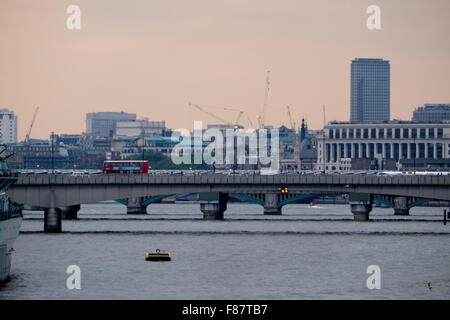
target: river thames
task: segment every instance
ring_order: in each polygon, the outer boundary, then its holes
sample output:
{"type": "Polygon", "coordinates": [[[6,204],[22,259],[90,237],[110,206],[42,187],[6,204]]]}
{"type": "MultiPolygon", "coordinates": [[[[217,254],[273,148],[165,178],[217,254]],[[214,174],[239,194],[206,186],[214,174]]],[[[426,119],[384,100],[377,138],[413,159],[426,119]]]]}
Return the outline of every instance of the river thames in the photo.
{"type": "Polygon", "coordinates": [[[442,223],[442,208],[414,207],[408,217],[394,216],[391,208],[373,208],[370,222],[354,222],[348,205],[319,205],[312,209],[306,204],[285,205],[282,216],[264,216],[262,207],[253,204],[229,203],[223,221],[203,221],[198,203],[153,204],[149,206],[147,215],[126,215],[126,207],[115,202],[81,205],[77,220],[63,220],[63,232],[59,234],[43,234],[43,211],[25,211],[21,232],[15,243],[10,281],[0,288],[0,299],[450,299],[450,226],[442,223]],[[78,265],[81,271],[81,289],[68,290],[66,268],[71,265],[78,265]],[[378,265],[381,271],[381,289],[369,290],[366,285],[369,265],[378,265]],[[166,250],[172,254],[172,262],[148,262],[144,260],[145,253],[156,249],[166,250]]]}

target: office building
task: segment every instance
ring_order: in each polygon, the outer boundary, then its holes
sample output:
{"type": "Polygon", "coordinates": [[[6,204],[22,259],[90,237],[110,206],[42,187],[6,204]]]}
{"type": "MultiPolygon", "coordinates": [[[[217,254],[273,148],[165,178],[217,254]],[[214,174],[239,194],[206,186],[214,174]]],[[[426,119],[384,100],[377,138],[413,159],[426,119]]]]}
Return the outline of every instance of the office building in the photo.
{"type": "Polygon", "coordinates": [[[18,138],[17,135],[17,128],[18,126],[17,117],[14,112],[7,109],[0,109],[0,144],[17,143],[18,138]]]}
{"type": "Polygon", "coordinates": [[[350,122],[355,123],[367,123],[386,122],[390,120],[390,66],[389,61],[378,59],[374,59],[356,58],[351,65],[351,107],[350,122]]]}
{"type": "Polygon", "coordinates": [[[91,134],[105,136],[109,136],[111,131],[115,136],[117,123],[123,121],[136,121],[136,114],[132,114],[123,112],[98,112],[96,113],[88,113],[86,116],[86,133],[91,134]]]}
{"type": "Polygon", "coordinates": [[[450,121],[450,104],[424,104],[424,106],[421,106],[414,110],[412,120],[413,122],[430,123],[435,123],[447,121],[450,121]]]}
{"type": "Polygon", "coordinates": [[[144,136],[148,137],[153,136],[164,136],[166,131],[165,121],[135,120],[137,121],[122,121],[116,123],[116,136],[133,137],[144,136]]]}
{"type": "Polygon", "coordinates": [[[321,133],[317,138],[318,147],[317,170],[361,170],[365,169],[384,170],[411,170],[415,167],[423,170],[447,169],[450,164],[450,123],[416,123],[408,121],[392,121],[388,123],[356,124],[345,122],[330,122],[324,129],[325,137],[321,133]]]}

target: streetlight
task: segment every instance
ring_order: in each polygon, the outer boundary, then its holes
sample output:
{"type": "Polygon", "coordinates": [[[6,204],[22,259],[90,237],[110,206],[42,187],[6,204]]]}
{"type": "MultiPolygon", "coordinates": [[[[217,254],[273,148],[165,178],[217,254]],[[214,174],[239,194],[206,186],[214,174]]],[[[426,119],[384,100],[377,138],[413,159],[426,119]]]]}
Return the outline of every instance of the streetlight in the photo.
{"type": "Polygon", "coordinates": [[[312,145],[312,153],[311,166],[311,170],[313,170],[314,155],[316,147],[315,145],[312,145]]]}
{"type": "Polygon", "coordinates": [[[237,125],[234,125],[234,132],[235,134],[233,135],[234,153],[233,170],[233,174],[235,174],[235,172],[237,164],[237,138],[236,134],[238,127],[237,125]]]}
{"type": "Polygon", "coordinates": [[[51,154],[52,170],[52,174],[54,174],[54,133],[52,130],[51,137],[51,154]]]}
{"type": "Polygon", "coordinates": [[[413,140],[414,150],[413,165],[414,171],[414,175],[416,175],[416,151],[417,153],[416,146],[416,131],[413,130],[413,140]]]}
{"type": "Polygon", "coordinates": [[[141,146],[142,156],[142,160],[144,161],[145,156],[145,152],[144,145],[145,147],[145,142],[144,138],[140,138],[137,142],[137,144],[140,148],[141,146]]]}

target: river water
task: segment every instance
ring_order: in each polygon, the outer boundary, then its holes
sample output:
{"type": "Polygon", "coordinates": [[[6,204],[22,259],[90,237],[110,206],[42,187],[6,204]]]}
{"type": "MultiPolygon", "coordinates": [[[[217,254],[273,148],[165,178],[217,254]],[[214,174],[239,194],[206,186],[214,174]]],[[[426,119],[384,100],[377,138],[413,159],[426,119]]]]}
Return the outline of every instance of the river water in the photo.
{"type": "Polygon", "coordinates": [[[415,207],[409,217],[394,216],[391,208],[373,208],[370,222],[354,222],[348,205],[320,205],[314,209],[305,204],[291,204],[283,207],[283,216],[264,216],[260,205],[229,203],[224,221],[203,221],[199,205],[194,203],[168,204],[153,204],[148,207],[148,215],[127,216],[125,206],[112,202],[82,205],[76,221],[63,221],[63,234],[43,234],[43,212],[25,211],[20,235],[16,241],[10,281],[0,289],[0,299],[450,299],[450,224],[444,226],[442,222],[443,208],[415,207]],[[78,265],[81,271],[81,290],[66,288],[67,275],[66,270],[69,265],[78,265]],[[381,273],[381,289],[368,290],[366,281],[369,276],[366,269],[371,265],[379,266],[381,273]],[[148,262],[144,260],[145,253],[156,249],[167,250],[172,254],[172,262],[148,262]]]}

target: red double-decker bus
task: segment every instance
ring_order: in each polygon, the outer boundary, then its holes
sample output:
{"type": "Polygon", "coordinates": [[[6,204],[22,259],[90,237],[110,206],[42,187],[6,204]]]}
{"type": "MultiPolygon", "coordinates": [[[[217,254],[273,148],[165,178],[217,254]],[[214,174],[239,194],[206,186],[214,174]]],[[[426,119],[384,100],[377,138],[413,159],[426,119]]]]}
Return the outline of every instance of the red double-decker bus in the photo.
{"type": "Polygon", "coordinates": [[[149,166],[148,165],[148,160],[119,161],[121,160],[114,161],[112,160],[108,160],[103,162],[103,170],[102,168],[103,173],[127,174],[147,174],[149,166]]]}

